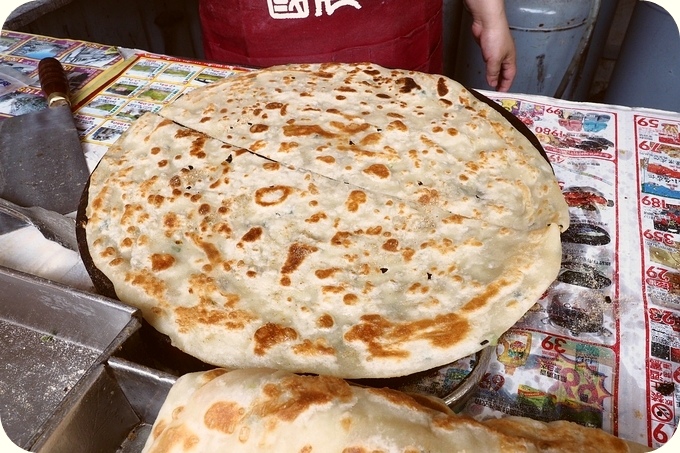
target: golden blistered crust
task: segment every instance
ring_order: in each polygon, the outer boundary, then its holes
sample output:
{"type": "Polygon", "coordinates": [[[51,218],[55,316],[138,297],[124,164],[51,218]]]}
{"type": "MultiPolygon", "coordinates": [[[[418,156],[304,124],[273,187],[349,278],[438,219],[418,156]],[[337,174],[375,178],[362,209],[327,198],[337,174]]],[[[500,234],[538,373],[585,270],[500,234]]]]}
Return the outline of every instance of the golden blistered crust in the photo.
{"type": "Polygon", "coordinates": [[[201,373],[193,373],[181,377],[173,387],[163,405],[144,448],[144,453],[176,451],[211,452],[215,451],[246,452],[274,451],[279,452],[412,452],[484,452],[493,453],[542,452],[546,453],[595,452],[621,453],[630,451],[628,443],[599,429],[587,428],[571,422],[562,421],[546,423],[520,417],[510,417],[482,422],[454,414],[442,401],[432,398],[414,397],[394,390],[361,387],[349,384],[341,379],[325,376],[302,376],[284,372],[264,369],[232,370],[208,381],[200,379],[201,373]]]}
{"type": "Polygon", "coordinates": [[[92,263],[111,281],[118,298],[141,309],[146,319],[179,348],[208,363],[229,367],[269,367],[355,378],[400,376],[435,367],[474,353],[503,333],[532,306],[558,274],[561,255],[559,230],[564,212],[553,191],[559,189],[546,162],[506,126],[505,136],[483,137],[502,120],[450,81],[363,65],[325,65],[252,72],[219,86],[191,92],[162,114],[188,124],[188,128],[151,112],[139,118],[108,151],[91,177],[84,227],[92,263]],[[286,86],[267,95],[262,84],[286,86]],[[449,96],[451,103],[432,102],[432,96],[449,96]],[[335,93],[350,102],[338,104],[335,93]],[[477,120],[494,118],[494,125],[477,120]]]}

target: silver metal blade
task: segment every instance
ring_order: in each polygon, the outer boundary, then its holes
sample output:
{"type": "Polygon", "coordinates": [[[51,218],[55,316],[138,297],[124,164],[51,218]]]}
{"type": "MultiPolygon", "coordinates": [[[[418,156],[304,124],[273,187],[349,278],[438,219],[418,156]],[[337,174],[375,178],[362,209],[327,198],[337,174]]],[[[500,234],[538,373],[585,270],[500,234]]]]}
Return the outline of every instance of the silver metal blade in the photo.
{"type": "Polygon", "coordinates": [[[0,121],[0,196],[18,205],[26,207],[37,206],[64,214],[72,212],[76,210],[87,180],[89,172],[72,114],[68,105],[43,109],[38,112],[18,116],[0,121]]]}

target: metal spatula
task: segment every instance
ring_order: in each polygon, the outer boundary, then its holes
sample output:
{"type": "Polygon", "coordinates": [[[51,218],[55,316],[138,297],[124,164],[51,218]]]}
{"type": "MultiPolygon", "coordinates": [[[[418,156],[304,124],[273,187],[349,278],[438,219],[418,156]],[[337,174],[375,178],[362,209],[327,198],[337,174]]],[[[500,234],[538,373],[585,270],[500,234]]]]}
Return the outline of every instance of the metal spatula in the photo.
{"type": "Polygon", "coordinates": [[[39,75],[42,89],[47,97],[49,107],[38,112],[26,114],[0,121],[0,196],[18,205],[26,207],[37,206],[64,214],[75,211],[89,175],[89,171],[87,165],[70,107],[68,82],[62,67],[58,60],[50,57],[39,62],[39,75]]]}

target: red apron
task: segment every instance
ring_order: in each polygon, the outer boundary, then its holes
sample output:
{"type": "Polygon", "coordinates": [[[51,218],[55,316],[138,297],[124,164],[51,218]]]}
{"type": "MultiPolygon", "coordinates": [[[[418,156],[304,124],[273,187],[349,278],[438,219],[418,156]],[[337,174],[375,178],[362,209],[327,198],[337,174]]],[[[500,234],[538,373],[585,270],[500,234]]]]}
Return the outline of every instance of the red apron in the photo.
{"type": "Polygon", "coordinates": [[[373,62],[386,67],[442,73],[442,0],[200,0],[199,9],[205,55],[206,59],[225,63],[261,67],[289,63],[326,62],[373,62]]]}

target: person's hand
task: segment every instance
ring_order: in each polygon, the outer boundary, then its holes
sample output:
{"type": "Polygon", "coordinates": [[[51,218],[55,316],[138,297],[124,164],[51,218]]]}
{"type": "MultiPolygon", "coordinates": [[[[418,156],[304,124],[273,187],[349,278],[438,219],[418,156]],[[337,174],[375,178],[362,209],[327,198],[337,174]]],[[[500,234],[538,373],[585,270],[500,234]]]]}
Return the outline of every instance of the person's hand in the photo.
{"type": "Polygon", "coordinates": [[[509,30],[507,27],[493,28],[486,26],[480,21],[473,21],[472,30],[473,35],[480,46],[483,59],[486,65],[486,80],[489,85],[499,91],[505,92],[509,90],[516,74],[516,60],[515,45],[509,30]]]}
{"type": "Polygon", "coordinates": [[[465,0],[473,18],[472,29],[472,34],[480,46],[483,59],[486,65],[486,80],[489,85],[499,91],[508,91],[514,79],[517,70],[515,44],[510,32],[505,12],[503,0],[465,0]]]}

